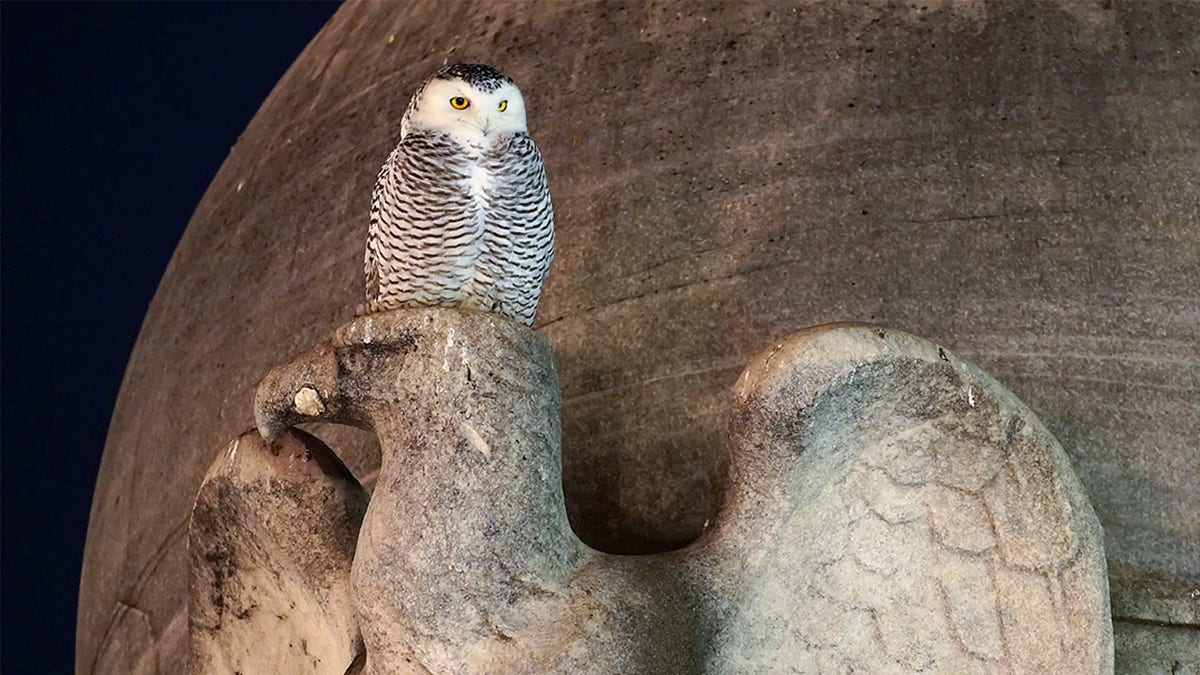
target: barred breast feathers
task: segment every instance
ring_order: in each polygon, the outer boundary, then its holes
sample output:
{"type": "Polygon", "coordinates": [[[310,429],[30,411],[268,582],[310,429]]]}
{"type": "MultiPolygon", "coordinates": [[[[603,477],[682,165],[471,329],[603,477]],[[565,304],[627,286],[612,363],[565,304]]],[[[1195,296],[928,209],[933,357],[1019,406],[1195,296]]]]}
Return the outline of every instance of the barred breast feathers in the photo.
{"type": "Polygon", "coordinates": [[[405,136],[381,169],[373,196],[365,265],[369,311],[424,305],[460,306],[499,313],[531,325],[553,254],[553,215],[541,155],[530,137],[522,133],[500,138],[486,148],[465,147],[444,135],[411,132],[405,136]]]}
{"type": "Polygon", "coordinates": [[[413,132],[404,137],[384,165],[374,192],[366,257],[369,311],[408,306],[454,306],[478,256],[482,231],[479,205],[467,186],[471,171],[469,159],[453,142],[438,135],[413,132]]]}

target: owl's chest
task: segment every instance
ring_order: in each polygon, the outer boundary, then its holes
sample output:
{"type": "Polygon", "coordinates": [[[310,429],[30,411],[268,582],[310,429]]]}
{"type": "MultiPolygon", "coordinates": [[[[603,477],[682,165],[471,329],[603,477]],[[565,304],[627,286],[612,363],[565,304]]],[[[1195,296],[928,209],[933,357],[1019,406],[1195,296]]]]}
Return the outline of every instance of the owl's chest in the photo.
{"type": "Polygon", "coordinates": [[[463,190],[469,197],[472,204],[481,209],[486,209],[493,198],[496,179],[496,170],[494,166],[489,166],[481,157],[470,162],[463,173],[461,180],[463,190]]]}
{"type": "Polygon", "coordinates": [[[512,154],[502,142],[490,144],[459,144],[458,161],[456,162],[455,181],[462,195],[474,206],[485,212],[502,200],[507,191],[503,186],[507,183],[505,176],[511,172],[512,154]]]}

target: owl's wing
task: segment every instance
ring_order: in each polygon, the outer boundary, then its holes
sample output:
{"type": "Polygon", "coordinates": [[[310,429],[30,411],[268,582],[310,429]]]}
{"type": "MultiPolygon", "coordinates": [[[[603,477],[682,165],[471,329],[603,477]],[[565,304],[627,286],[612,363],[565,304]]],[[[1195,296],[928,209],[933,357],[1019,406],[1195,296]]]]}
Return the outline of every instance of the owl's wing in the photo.
{"type": "Polygon", "coordinates": [[[716,529],[701,545],[711,562],[736,579],[733,592],[741,598],[715,640],[718,672],[771,672],[772,664],[806,662],[803,672],[1112,672],[1112,642],[1101,528],[1061,447],[1027,407],[988,375],[937,345],[901,332],[862,326],[819,327],[785,340],[753,361],[735,386],[730,492],[716,529]]]}
{"type": "Polygon", "coordinates": [[[555,238],[553,207],[543,160],[539,150],[531,138],[524,136],[528,146],[530,180],[528,188],[531,220],[534,224],[529,233],[529,266],[538,276],[538,289],[546,281],[553,257],[555,238]]]}
{"type": "Polygon", "coordinates": [[[384,162],[378,174],[376,184],[372,194],[368,234],[364,257],[364,275],[366,286],[366,296],[369,303],[379,297],[380,272],[379,265],[379,242],[381,235],[381,228],[383,188],[391,179],[391,167],[393,159],[390,155],[388,160],[384,162]]]}
{"type": "Polygon", "coordinates": [[[519,133],[509,138],[495,162],[489,169],[494,178],[493,192],[502,198],[491,201],[493,223],[516,222],[525,224],[512,233],[514,242],[528,252],[530,262],[540,270],[553,253],[553,212],[543,158],[535,142],[527,134],[519,133]]]}
{"type": "Polygon", "coordinates": [[[373,195],[364,266],[369,306],[373,309],[388,309],[415,304],[428,306],[454,304],[477,259],[482,229],[478,209],[467,182],[470,172],[467,161],[453,143],[443,136],[413,132],[402,139],[380,171],[373,195]]]}
{"type": "Polygon", "coordinates": [[[553,211],[542,157],[534,141],[526,134],[520,133],[494,145],[486,157],[487,174],[493,178],[488,193],[482,252],[475,271],[475,286],[501,302],[501,313],[531,325],[553,255],[554,243],[553,211]]]}

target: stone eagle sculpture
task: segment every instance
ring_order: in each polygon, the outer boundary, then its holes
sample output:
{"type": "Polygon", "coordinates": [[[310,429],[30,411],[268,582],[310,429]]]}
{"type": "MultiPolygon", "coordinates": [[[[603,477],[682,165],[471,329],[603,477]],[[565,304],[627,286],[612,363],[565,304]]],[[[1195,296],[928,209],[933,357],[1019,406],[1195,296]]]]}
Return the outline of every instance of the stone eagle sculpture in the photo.
{"type": "Polygon", "coordinates": [[[724,507],[699,539],[682,550],[647,556],[616,556],[593,550],[578,539],[566,519],[560,469],[560,395],[551,347],[524,325],[490,314],[444,309],[411,309],[359,317],[337,330],[332,340],[271,371],[260,386],[254,406],[259,434],[247,433],[220,455],[198,497],[191,535],[191,672],[451,673],[1112,672],[1112,643],[1101,529],[1061,447],[1025,405],[989,376],[942,347],[898,331],[858,325],[822,325],[781,340],[752,360],[733,388],[724,507]],[[290,426],[316,420],[354,425],[377,433],[382,449],[380,473],[370,501],[327,446],[290,426]]]}

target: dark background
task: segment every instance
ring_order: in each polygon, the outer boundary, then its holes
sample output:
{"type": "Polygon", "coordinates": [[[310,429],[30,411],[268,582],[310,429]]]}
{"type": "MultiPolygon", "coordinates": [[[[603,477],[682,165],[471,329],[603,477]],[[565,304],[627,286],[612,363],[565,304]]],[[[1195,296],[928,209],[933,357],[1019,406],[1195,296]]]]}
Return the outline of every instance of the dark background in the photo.
{"type": "Polygon", "coordinates": [[[0,530],[1,670],[5,673],[67,673],[73,670],[75,621],[80,568],[94,483],[121,378],[144,315],[171,254],[204,190],[266,95],[337,7],[336,3],[5,4],[0,9],[0,369],[0,530]]]}

